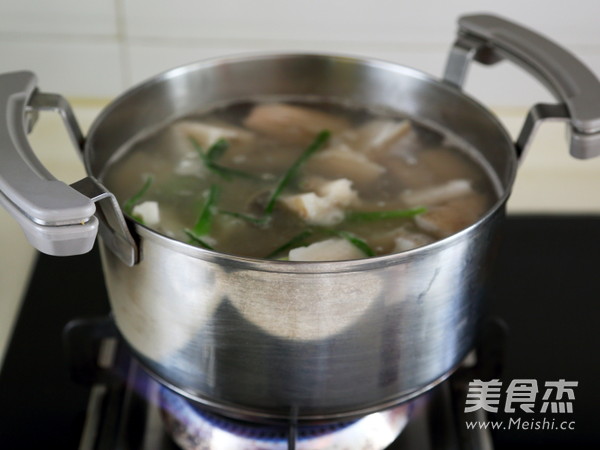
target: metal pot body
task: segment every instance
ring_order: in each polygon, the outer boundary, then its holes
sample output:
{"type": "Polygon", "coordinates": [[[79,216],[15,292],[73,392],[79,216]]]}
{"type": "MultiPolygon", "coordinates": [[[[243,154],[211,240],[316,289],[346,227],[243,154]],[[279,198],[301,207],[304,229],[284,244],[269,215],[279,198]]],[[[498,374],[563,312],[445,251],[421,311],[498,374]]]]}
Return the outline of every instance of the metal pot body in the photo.
{"type": "Polygon", "coordinates": [[[472,347],[481,308],[480,301],[494,228],[502,215],[517,161],[513,143],[493,115],[457,89],[414,70],[388,63],[324,55],[266,55],[214,61],[181,68],[161,76],[120,97],[97,121],[88,136],[85,158],[90,175],[99,178],[125,140],[172,118],[213,105],[258,96],[292,97],[305,96],[376,106],[400,112],[459,136],[488,170],[499,191],[499,201],[483,220],[458,234],[437,243],[402,254],[364,260],[327,263],[299,263],[260,261],[221,255],[169,239],[135,223],[139,238],[140,262],[130,268],[105,246],[102,255],[110,300],[118,328],[145,365],[166,384],[195,399],[237,415],[323,419],[363,413],[411,398],[447,376],[472,347]]]}
{"type": "Polygon", "coordinates": [[[187,396],[232,415],[272,418],[330,419],[363,414],[407,400],[425,391],[446,377],[472,348],[481,312],[481,296],[490,259],[489,245],[493,240],[495,227],[503,213],[499,212],[448,242],[376,263],[333,264],[300,270],[216,257],[199,257],[190,249],[140,229],[143,260],[134,267],[128,267],[111,251],[103,248],[103,264],[113,313],[120,331],[148,369],[164,383],[187,396]]]}

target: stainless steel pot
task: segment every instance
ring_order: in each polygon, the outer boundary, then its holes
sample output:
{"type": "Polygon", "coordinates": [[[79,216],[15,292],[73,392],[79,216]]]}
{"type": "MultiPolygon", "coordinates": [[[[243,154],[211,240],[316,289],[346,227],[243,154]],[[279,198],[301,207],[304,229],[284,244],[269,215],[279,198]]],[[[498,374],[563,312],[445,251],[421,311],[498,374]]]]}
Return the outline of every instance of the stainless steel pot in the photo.
{"type": "Polygon", "coordinates": [[[44,252],[64,256],[88,251],[100,230],[102,258],[112,308],[119,330],[148,369],[176,391],[229,414],[259,418],[334,419],[362,414],[409,400],[447,377],[472,347],[481,314],[481,297],[497,226],[502,219],[520,155],[540,119],[555,118],[570,122],[572,155],[583,159],[600,153],[600,84],[594,75],[569,53],[530,31],[491,15],[461,18],[459,36],[453,48],[442,81],[409,68],[385,62],[329,55],[257,55],[211,60],[171,70],[133,88],[112,102],[95,122],[84,140],[66,103],[58,96],[38,93],[34,76],[24,72],[7,74],[0,77],[0,100],[7,111],[1,127],[0,200],[20,223],[32,244],[44,252]],[[310,95],[393,109],[446,129],[461,137],[490,169],[500,192],[499,201],[477,224],[437,243],[400,254],[355,261],[302,263],[258,260],[219,254],[170,239],[124,217],[115,200],[99,181],[118,149],[133,136],[166,121],[211,105],[259,95],[310,95]],[[491,64],[507,58],[531,72],[557,96],[558,105],[534,105],[516,145],[492,113],[460,90],[470,60],[491,64]],[[82,149],[88,177],[69,187],[53,178],[36,159],[27,143],[26,131],[38,109],[60,110],[78,147],[82,149]]]}

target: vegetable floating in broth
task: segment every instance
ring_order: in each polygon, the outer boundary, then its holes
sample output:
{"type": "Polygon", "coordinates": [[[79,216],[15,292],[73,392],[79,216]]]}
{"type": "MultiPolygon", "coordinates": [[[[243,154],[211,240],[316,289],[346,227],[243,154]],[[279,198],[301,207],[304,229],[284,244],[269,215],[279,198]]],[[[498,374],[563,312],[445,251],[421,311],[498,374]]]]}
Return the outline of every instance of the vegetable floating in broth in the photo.
{"type": "Polygon", "coordinates": [[[239,256],[297,261],[326,261],[356,259],[400,252],[423,246],[453,234],[476,222],[491,206],[497,197],[485,167],[474,159],[467,149],[450,142],[449,137],[412,120],[339,104],[303,102],[240,102],[213,109],[207,113],[178,120],[131,142],[120,152],[121,156],[107,171],[103,181],[117,196],[126,214],[143,224],[163,234],[206,249],[239,256]]]}

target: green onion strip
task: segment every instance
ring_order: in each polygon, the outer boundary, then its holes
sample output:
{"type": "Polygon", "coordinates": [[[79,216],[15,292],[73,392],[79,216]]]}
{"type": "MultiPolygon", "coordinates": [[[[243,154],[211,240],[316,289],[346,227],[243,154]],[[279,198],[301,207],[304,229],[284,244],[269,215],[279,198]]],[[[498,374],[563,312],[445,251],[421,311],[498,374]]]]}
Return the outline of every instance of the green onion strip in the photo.
{"type": "Polygon", "coordinates": [[[400,218],[412,218],[427,211],[426,207],[416,207],[414,208],[398,210],[376,211],[357,211],[347,212],[345,218],[352,221],[372,221],[389,219],[400,218]]]}
{"type": "Polygon", "coordinates": [[[275,206],[277,200],[285,188],[292,180],[307,160],[317,151],[325,145],[330,136],[330,131],[324,130],[319,133],[315,139],[302,153],[299,157],[282,176],[270,197],[264,210],[264,214],[271,214],[275,206]]]}
{"type": "Polygon", "coordinates": [[[225,179],[229,179],[234,176],[252,179],[258,178],[252,174],[223,166],[218,164],[216,160],[222,156],[229,147],[229,143],[224,139],[219,139],[212,144],[204,154],[202,146],[194,138],[190,137],[189,139],[200,157],[205,167],[209,170],[225,179]]]}
{"type": "Polygon", "coordinates": [[[197,220],[193,228],[191,229],[184,229],[184,232],[195,242],[208,249],[212,249],[207,243],[203,241],[201,237],[210,233],[215,210],[215,205],[217,201],[219,190],[218,186],[213,184],[208,191],[206,195],[206,200],[201,210],[197,220]]]}

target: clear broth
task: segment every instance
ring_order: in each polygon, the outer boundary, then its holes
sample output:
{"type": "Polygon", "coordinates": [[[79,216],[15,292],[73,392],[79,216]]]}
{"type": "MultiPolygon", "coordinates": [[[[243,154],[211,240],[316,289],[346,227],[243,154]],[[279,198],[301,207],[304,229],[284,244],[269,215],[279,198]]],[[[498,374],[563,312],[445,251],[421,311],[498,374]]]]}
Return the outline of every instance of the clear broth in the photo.
{"type": "MultiPolygon", "coordinates": [[[[317,250],[314,260],[351,259],[389,254],[425,245],[457,232],[475,222],[490,208],[497,198],[490,172],[458,138],[398,115],[336,103],[305,101],[269,101],[244,101],[222,106],[203,113],[179,119],[143,136],[135,137],[119,152],[120,156],[107,169],[102,181],[124,206],[139,194],[142,186],[151,178],[152,182],[128,214],[153,229],[172,238],[227,254],[256,258],[289,259],[289,250],[329,240],[345,240],[362,252],[324,255],[317,250]],[[314,223],[314,216],[304,216],[286,203],[292,197],[312,192],[319,196],[323,186],[340,179],[350,179],[354,200],[341,206],[334,203],[324,214],[337,213],[338,222],[314,223]],[[334,127],[325,145],[307,160],[283,191],[271,214],[265,214],[265,206],[280,180],[316,137],[321,122],[334,127]],[[425,211],[412,217],[389,218],[364,220],[350,218],[357,212],[409,210],[422,207],[425,211]],[[210,206],[208,230],[196,239],[190,235],[205,208],[211,189],[215,189],[215,202],[210,206]],[[206,152],[219,137],[226,141],[227,149],[213,162],[224,172],[207,167],[206,152]],[[285,123],[286,107],[307,113],[306,126],[285,123]],[[158,212],[158,221],[142,208],[143,204],[158,212]],[[457,195],[444,194],[444,188],[459,190],[457,195]],[[436,193],[441,194],[433,201],[426,194],[436,193]],[[257,112],[261,108],[267,111],[262,119],[257,112]],[[370,251],[360,250],[363,242],[370,251]]],[[[304,259],[313,260],[309,253],[304,259]]]]}

